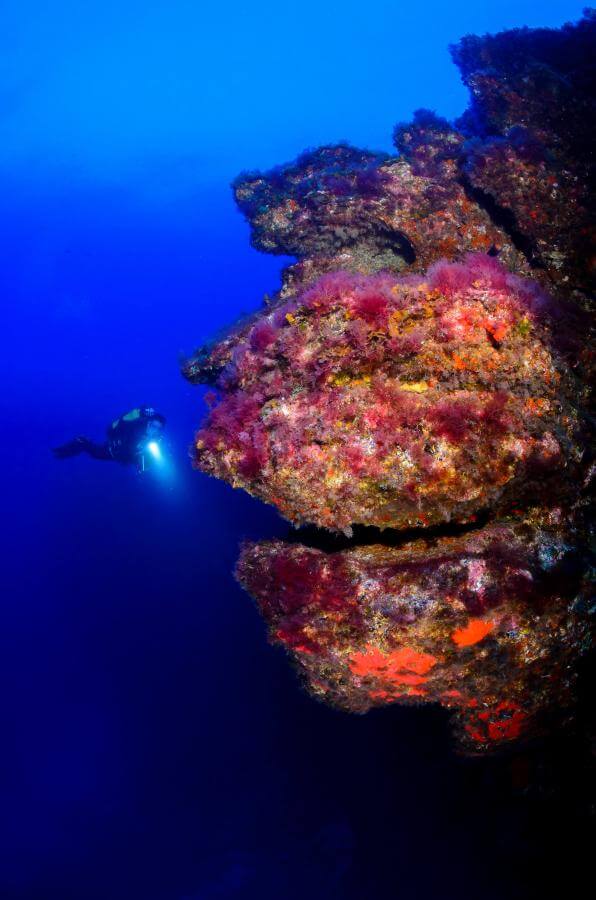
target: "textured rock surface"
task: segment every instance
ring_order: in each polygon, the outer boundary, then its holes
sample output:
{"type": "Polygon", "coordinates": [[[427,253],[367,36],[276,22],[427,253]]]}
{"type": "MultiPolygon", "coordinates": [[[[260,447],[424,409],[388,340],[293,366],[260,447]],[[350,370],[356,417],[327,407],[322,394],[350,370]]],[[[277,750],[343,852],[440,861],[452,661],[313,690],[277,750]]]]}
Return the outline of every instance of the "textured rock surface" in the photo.
{"type": "Polygon", "coordinates": [[[311,523],[337,529],[359,524],[402,528],[453,520],[466,521],[483,509],[502,511],[549,491],[553,498],[569,493],[580,459],[578,403],[581,394],[556,346],[563,310],[530,282],[511,275],[488,256],[473,256],[461,264],[439,264],[424,277],[367,276],[338,273],[322,277],[310,289],[260,318],[235,346],[233,357],[220,381],[222,400],[215,405],[196,441],[197,465],[274,505],[294,524],[311,523]]]}
{"type": "MultiPolygon", "coordinates": [[[[370,273],[382,270],[420,272],[439,259],[454,260],[471,250],[495,254],[517,274],[530,274],[546,287],[585,305],[596,275],[594,164],[596,78],[592,52],[596,41],[595,12],[587,11],[582,21],[559,30],[521,29],[491,36],[465,38],[451,50],[473,97],[469,108],[454,126],[427,110],[418,110],[412,122],[397,125],[394,136],[399,158],[340,145],[328,146],[302,154],[296,161],[264,173],[244,173],[233,183],[236,200],[251,226],[253,245],[262,251],[295,255],[299,261],[284,272],[282,291],[272,304],[296,293],[324,273],[337,269],[370,273]]],[[[184,374],[196,384],[215,377],[229,357],[226,339],[201,350],[184,365],[184,374]]]]}
{"type": "MultiPolygon", "coordinates": [[[[366,272],[409,266],[421,270],[438,259],[473,250],[488,251],[494,248],[521,265],[507,236],[480,206],[468,198],[458,179],[458,162],[462,138],[444,122],[431,114],[420,113],[411,130],[425,133],[426,149],[437,148],[433,159],[424,166],[418,159],[379,157],[346,146],[326,147],[299,157],[295,163],[263,175],[243,176],[235,184],[235,195],[239,206],[250,222],[253,230],[253,243],[258,249],[309,258],[313,271],[320,272],[332,268],[355,269],[366,272]]],[[[402,136],[402,147],[406,148],[406,139],[402,136]]]]}
{"type": "Polygon", "coordinates": [[[512,229],[519,235],[533,265],[543,268],[549,279],[563,291],[591,289],[596,271],[596,232],[594,216],[594,149],[596,138],[596,72],[593,53],[596,45],[596,17],[590,10],[579,24],[566,26],[559,31],[522,29],[493,36],[464,38],[452,53],[472,96],[471,107],[457,124],[472,137],[462,165],[469,181],[508,214],[512,229]]]}
{"type": "Polygon", "coordinates": [[[273,640],[289,648],[314,695],[353,712],[388,703],[436,702],[453,709],[461,747],[483,750],[538,733],[571,702],[575,658],[589,646],[588,509],[594,419],[589,397],[594,361],[590,335],[594,268],[594,123],[596,18],[588,11],[580,23],[556,31],[523,29],[494,36],[464,38],[451,52],[471,93],[471,106],[454,126],[424,109],[394,129],[397,157],[340,145],[321,147],[267,173],[245,173],[233,184],[236,201],[248,221],[256,249],[297,257],[283,274],[281,289],[262,309],[186,361],[182,371],[191,382],[216,385],[208,400],[211,410],[195,441],[195,465],[272,504],[293,524],[311,523],[355,538],[340,552],[276,541],[245,547],[237,575],[260,607],[273,640]],[[416,541],[407,529],[439,528],[416,541]],[[378,529],[363,542],[362,525],[378,529]]]}
{"type": "Polygon", "coordinates": [[[354,713],[395,702],[415,704],[437,702],[455,712],[454,724],[460,744],[467,750],[482,750],[540,731],[551,719],[553,707],[563,716],[572,696],[573,660],[589,638],[584,618],[570,603],[579,591],[581,569],[570,533],[563,537],[558,515],[534,515],[532,522],[492,524],[466,535],[403,542],[400,546],[359,546],[333,553],[277,540],[244,546],[236,576],[254,598],[268,626],[271,640],[288,648],[308,688],[317,698],[354,713]]]}

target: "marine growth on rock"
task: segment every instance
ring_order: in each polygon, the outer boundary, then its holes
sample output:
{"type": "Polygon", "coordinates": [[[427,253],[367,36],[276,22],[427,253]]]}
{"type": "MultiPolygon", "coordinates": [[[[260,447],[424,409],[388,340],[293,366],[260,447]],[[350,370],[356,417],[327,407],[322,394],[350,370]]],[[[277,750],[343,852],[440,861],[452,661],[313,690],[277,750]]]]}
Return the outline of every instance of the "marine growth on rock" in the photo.
{"type": "Polygon", "coordinates": [[[471,93],[470,107],[454,125],[424,109],[394,129],[397,157],[342,145],[321,147],[267,173],[244,173],[233,185],[236,201],[251,226],[253,246],[262,251],[294,255],[278,293],[263,309],[187,360],[182,371],[191,382],[212,384],[209,412],[192,449],[197,467],[275,506],[292,525],[317,526],[319,535],[344,533],[342,550],[275,541],[244,547],[236,574],[263,613],[273,640],[288,648],[314,696],[355,713],[389,703],[437,702],[453,710],[461,747],[482,750],[536,734],[572,703],[573,663],[589,645],[589,493],[593,431],[591,313],[595,262],[593,202],[594,51],[596,47],[596,17],[589,10],[580,22],[555,31],[522,29],[493,36],[464,38],[451,52],[471,93]]]}
{"type": "Polygon", "coordinates": [[[568,707],[572,696],[576,650],[588,640],[588,626],[573,601],[581,587],[575,569],[573,536],[557,527],[557,515],[533,513],[532,522],[488,524],[485,528],[458,536],[408,540],[396,545],[357,545],[333,553],[276,540],[244,546],[236,572],[241,584],[253,595],[269,629],[271,640],[289,649],[310,691],[320,699],[354,713],[390,703],[439,703],[453,711],[459,745],[472,752],[483,746],[497,747],[506,742],[547,729],[553,712],[568,707]]]}

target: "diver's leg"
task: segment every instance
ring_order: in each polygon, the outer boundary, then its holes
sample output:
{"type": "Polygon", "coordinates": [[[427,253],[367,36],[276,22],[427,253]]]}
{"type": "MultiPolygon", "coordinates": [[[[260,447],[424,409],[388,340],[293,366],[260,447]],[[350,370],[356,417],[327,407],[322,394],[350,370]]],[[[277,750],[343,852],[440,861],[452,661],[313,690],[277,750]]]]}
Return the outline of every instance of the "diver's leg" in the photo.
{"type": "Polygon", "coordinates": [[[80,454],[85,453],[94,458],[104,460],[111,459],[110,453],[105,445],[95,443],[86,437],[80,436],[58,447],[53,448],[53,452],[56,457],[62,459],[72,457],[80,454]]]}

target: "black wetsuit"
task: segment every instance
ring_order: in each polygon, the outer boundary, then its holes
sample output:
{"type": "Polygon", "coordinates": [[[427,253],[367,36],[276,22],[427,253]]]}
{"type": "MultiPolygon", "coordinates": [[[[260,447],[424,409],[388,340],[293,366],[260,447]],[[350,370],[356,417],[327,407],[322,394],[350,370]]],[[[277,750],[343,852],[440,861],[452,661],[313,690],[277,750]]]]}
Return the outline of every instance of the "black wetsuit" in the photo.
{"type": "Polygon", "coordinates": [[[96,459],[117,461],[123,464],[135,464],[144,469],[144,458],[143,447],[153,435],[153,430],[157,431],[157,437],[165,422],[165,418],[150,407],[140,407],[132,410],[113,421],[107,430],[107,440],[103,443],[97,443],[84,436],[77,437],[52,451],[57,458],[67,458],[84,453],[96,459]]]}

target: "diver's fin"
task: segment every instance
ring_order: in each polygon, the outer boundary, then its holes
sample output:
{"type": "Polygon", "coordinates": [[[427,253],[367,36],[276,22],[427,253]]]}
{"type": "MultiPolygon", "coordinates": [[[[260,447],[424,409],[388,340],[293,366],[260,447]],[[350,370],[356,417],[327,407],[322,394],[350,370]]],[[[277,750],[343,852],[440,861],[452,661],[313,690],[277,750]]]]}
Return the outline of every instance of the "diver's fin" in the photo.
{"type": "Polygon", "coordinates": [[[63,459],[75,456],[84,453],[89,453],[92,443],[87,437],[79,436],[68,442],[52,449],[53,454],[56,458],[63,459]]]}

